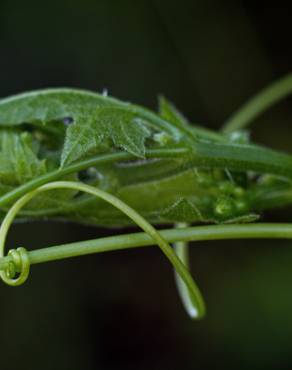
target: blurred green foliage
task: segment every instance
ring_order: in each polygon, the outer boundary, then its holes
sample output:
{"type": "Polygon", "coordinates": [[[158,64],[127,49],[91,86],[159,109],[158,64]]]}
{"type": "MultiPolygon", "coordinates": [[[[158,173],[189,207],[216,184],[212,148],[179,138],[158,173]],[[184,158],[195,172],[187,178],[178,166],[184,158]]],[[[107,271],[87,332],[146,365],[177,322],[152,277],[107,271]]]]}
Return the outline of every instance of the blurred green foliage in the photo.
{"type": "MultiPolygon", "coordinates": [[[[21,366],[26,369],[157,369],[260,369],[291,369],[291,307],[292,255],[290,242],[276,241],[230,241],[226,242],[200,243],[192,252],[194,271],[205,294],[209,310],[207,318],[203,322],[193,323],[186,316],[174,292],[171,270],[157,248],[88,257],[34,267],[29,283],[17,289],[1,286],[1,368],[9,370],[21,366]]],[[[0,4],[0,71],[1,76],[0,93],[3,97],[16,92],[51,86],[71,86],[101,91],[106,88],[115,96],[154,108],[158,93],[166,95],[193,121],[218,129],[225,119],[249,97],[277,77],[290,71],[292,61],[289,8],[274,7],[249,1],[207,0],[157,1],[112,0],[36,1],[16,2],[2,0],[0,4]]],[[[104,230],[67,224],[39,223],[15,225],[10,236],[10,247],[24,246],[30,249],[59,243],[92,238],[110,233],[104,230]]],[[[290,151],[291,111],[289,101],[285,101],[258,119],[254,127],[253,138],[272,147],[290,151]]],[[[265,220],[291,220],[291,214],[289,210],[265,215],[265,220]]]]}

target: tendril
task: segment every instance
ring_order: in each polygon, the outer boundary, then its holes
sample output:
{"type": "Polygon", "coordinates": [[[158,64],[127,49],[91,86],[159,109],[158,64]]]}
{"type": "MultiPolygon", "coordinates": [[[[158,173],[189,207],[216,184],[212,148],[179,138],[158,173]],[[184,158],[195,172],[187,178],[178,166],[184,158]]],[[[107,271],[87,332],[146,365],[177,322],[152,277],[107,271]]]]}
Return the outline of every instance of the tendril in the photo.
{"type": "Polygon", "coordinates": [[[8,256],[12,259],[8,263],[5,270],[0,272],[0,276],[5,283],[11,286],[18,286],[23,284],[27,279],[29,275],[30,269],[30,261],[28,255],[28,253],[26,249],[22,247],[8,251],[8,256]]]}
{"type": "MultiPolygon", "coordinates": [[[[178,275],[187,288],[190,300],[194,308],[192,318],[198,319],[203,317],[205,313],[205,305],[199,289],[189,273],[188,269],[184,264],[161,234],[144,218],[132,208],[118,198],[100,189],[83,183],[66,181],[55,181],[42,186],[26,194],[16,201],[5,216],[0,228],[0,257],[4,256],[6,236],[11,225],[18,212],[33,198],[40,193],[51,190],[62,188],[72,189],[90,194],[100,198],[109,203],[124,213],[152,238],[166,256],[173,266],[178,275]]],[[[8,253],[10,259],[5,270],[0,272],[0,276],[5,283],[13,286],[22,284],[27,278],[29,274],[30,264],[28,253],[23,247],[16,250],[12,250],[8,253]],[[16,274],[20,275],[15,278],[16,274]]]]}
{"type": "Polygon", "coordinates": [[[261,114],[272,106],[292,93],[292,74],[288,74],[275,82],[273,84],[262,90],[255,96],[251,99],[237,111],[227,120],[222,129],[223,133],[231,133],[237,130],[240,130],[245,128],[261,114]]]}
{"type": "MultiPolygon", "coordinates": [[[[198,314],[196,305],[194,305],[190,296],[189,291],[186,285],[180,276],[174,268],[175,280],[178,292],[184,307],[188,315],[192,318],[196,318],[197,314],[198,314]]],[[[189,256],[189,243],[184,241],[174,242],[173,245],[175,252],[180,259],[188,269],[190,269],[189,256]]],[[[176,228],[185,228],[189,225],[186,223],[180,223],[176,225],[176,228]]]]}

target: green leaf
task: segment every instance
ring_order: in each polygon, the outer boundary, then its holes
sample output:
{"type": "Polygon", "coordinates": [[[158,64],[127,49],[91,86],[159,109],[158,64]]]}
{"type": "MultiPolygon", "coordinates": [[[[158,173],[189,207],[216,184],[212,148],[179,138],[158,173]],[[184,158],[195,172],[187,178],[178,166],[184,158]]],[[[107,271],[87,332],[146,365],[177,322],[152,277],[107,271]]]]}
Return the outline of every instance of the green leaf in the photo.
{"type": "Polygon", "coordinates": [[[46,172],[45,160],[40,160],[37,156],[37,147],[34,143],[30,134],[24,132],[20,133],[7,130],[0,130],[0,183],[8,185],[18,185],[43,174],[46,172]]]}
{"type": "Polygon", "coordinates": [[[188,199],[184,198],[181,198],[173,204],[171,206],[164,210],[160,213],[160,217],[162,217],[164,221],[165,220],[176,222],[199,222],[204,220],[204,219],[201,213],[195,204],[188,199]]]}
{"type": "Polygon", "coordinates": [[[85,111],[88,115],[99,105],[113,104],[118,102],[113,99],[108,98],[106,99],[97,94],[86,92],[81,90],[61,89],[48,89],[17,95],[0,101],[0,126],[14,126],[26,123],[33,123],[40,122],[45,125],[54,120],[61,120],[66,117],[73,117],[77,114],[81,115],[85,111]]]}
{"type": "Polygon", "coordinates": [[[159,112],[161,116],[162,117],[172,123],[181,128],[187,128],[189,127],[189,123],[188,121],[183,115],[175,106],[174,104],[169,101],[163,96],[159,96],[159,112]]]}
{"type": "Polygon", "coordinates": [[[62,151],[61,165],[65,165],[90,154],[112,150],[117,148],[122,149],[138,157],[143,158],[145,150],[144,142],[150,135],[149,126],[156,134],[163,133],[171,141],[178,142],[182,136],[179,130],[175,126],[147,109],[87,91],[72,89],[48,89],[17,95],[0,101],[0,127],[11,127],[19,126],[25,123],[47,132],[54,133],[47,140],[51,142],[56,138],[55,142],[61,143],[65,133],[64,126],[68,126],[66,136],[65,145],[62,151]]]}
{"type": "Polygon", "coordinates": [[[110,140],[116,148],[122,149],[138,157],[143,158],[145,153],[145,140],[152,134],[144,121],[134,114],[117,107],[98,107],[92,116],[85,115],[81,116],[78,115],[74,123],[68,127],[63,151],[61,161],[62,166],[70,163],[80,158],[88,156],[90,154],[105,150],[110,140]]]}
{"type": "Polygon", "coordinates": [[[55,89],[49,89],[39,90],[17,95],[4,99],[0,100],[0,126],[17,126],[25,123],[29,123],[40,126],[40,122],[44,126],[50,126],[52,122],[60,120],[69,117],[74,120],[78,117],[89,116],[93,116],[97,107],[105,106],[118,107],[122,110],[136,115],[150,124],[158,130],[164,131],[172,136],[177,142],[182,137],[181,132],[171,123],[163,119],[153,112],[145,108],[135,105],[123,102],[111,97],[100,95],[100,94],[84,90],[64,88],[59,88],[55,89]]]}

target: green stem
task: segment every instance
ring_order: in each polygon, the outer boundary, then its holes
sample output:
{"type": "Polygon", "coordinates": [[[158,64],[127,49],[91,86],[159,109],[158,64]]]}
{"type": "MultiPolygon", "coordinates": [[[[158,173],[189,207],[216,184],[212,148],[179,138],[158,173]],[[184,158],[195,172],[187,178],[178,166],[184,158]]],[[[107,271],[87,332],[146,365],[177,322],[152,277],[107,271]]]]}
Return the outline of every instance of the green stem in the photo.
{"type": "MultiPolygon", "coordinates": [[[[169,243],[173,243],[181,241],[186,242],[196,241],[240,239],[292,239],[292,226],[288,223],[257,223],[253,224],[244,224],[197,226],[181,229],[172,229],[160,230],[161,236],[169,243]]],[[[78,242],[52,246],[28,252],[29,258],[32,265],[86,255],[120,250],[131,249],[150,246],[154,245],[154,241],[151,236],[144,232],[139,232],[123,235],[119,235],[78,242]]],[[[12,257],[7,256],[0,258],[0,270],[4,270],[12,257]]]]}
{"type": "Polygon", "coordinates": [[[261,173],[266,173],[283,176],[292,179],[292,156],[279,152],[264,147],[253,145],[225,144],[213,143],[195,143],[193,149],[193,156],[190,160],[199,167],[219,168],[245,172],[248,171],[253,171],[261,173]]]}
{"type": "MultiPolygon", "coordinates": [[[[182,241],[186,242],[197,241],[239,239],[292,239],[292,228],[291,224],[285,223],[258,223],[254,224],[211,225],[207,226],[198,226],[181,229],[172,229],[160,230],[160,233],[167,242],[172,243],[182,241]]],[[[119,235],[78,242],[71,243],[48,247],[28,252],[31,264],[37,264],[92,254],[143,247],[154,245],[154,240],[146,233],[140,232],[123,235],[119,235]]],[[[4,270],[10,260],[8,256],[0,258],[0,270],[4,270]]]]}
{"type": "Polygon", "coordinates": [[[252,121],[269,108],[276,103],[287,96],[292,93],[292,74],[289,74],[268,87],[259,92],[259,94],[254,97],[250,100],[242,107],[231,116],[224,125],[222,131],[225,133],[230,133],[230,132],[245,128],[252,121]]]}
{"type": "MultiPolygon", "coordinates": [[[[6,238],[9,228],[20,209],[26,205],[32,198],[43,192],[62,188],[80,191],[93,195],[100,198],[109,203],[124,213],[146,232],[158,245],[177,271],[189,290],[190,297],[197,310],[196,318],[202,318],[205,313],[205,306],[200,292],[184,264],[181,261],[176,255],[171,247],[156,229],[145,219],[133,209],[116,197],[97,188],[82,183],[66,181],[58,181],[44,185],[26,194],[13,205],[8,212],[1,225],[0,232],[0,257],[4,257],[4,251],[6,238]]],[[[4,281],[13,285],[19,285],[19,279],[14,280],[7,276],[6,271],[1,271],[0,275],[4,281]]],[[[25,278],[28,277],[26,273],[25,278]]]]}

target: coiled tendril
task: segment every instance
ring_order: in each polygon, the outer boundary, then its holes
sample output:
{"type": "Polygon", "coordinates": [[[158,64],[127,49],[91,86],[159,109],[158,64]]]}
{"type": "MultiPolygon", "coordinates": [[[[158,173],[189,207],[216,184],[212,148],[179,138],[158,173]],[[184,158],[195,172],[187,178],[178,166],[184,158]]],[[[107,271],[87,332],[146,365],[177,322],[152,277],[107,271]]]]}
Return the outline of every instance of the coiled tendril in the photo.
{"type": "Polygon", "coordinates": [[[5,283],[11,286],[18,286],[24,283],[27,279],[29,275],[30,269],[30,262],[27,250],[22,247],[10,250],[7,255],[12,258],[8,263],[5,270],[0,272],[0,276],[5,283]]]}

